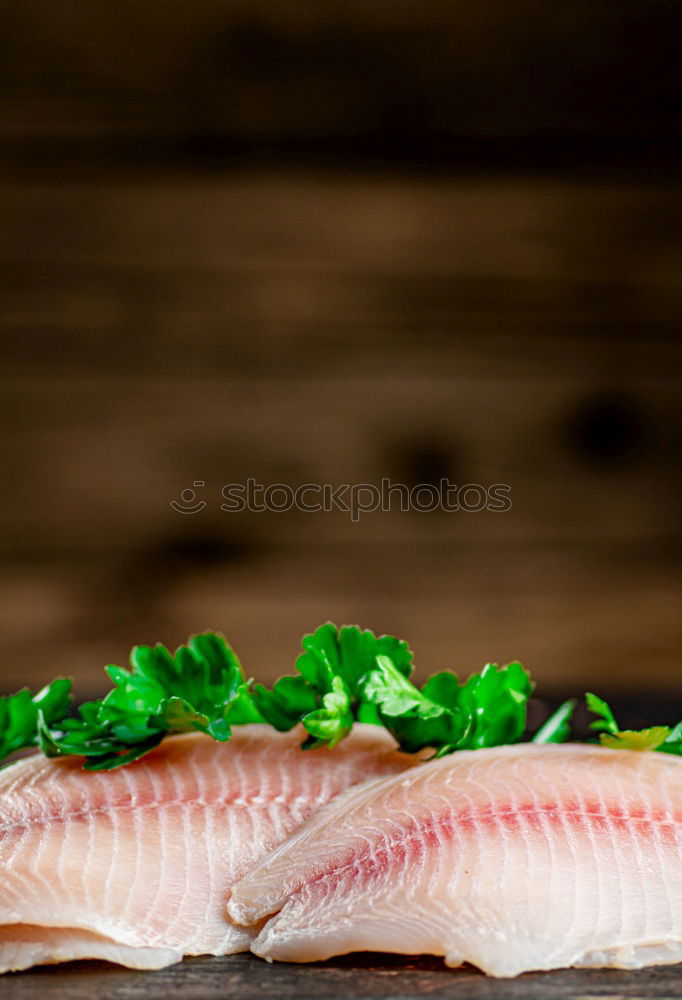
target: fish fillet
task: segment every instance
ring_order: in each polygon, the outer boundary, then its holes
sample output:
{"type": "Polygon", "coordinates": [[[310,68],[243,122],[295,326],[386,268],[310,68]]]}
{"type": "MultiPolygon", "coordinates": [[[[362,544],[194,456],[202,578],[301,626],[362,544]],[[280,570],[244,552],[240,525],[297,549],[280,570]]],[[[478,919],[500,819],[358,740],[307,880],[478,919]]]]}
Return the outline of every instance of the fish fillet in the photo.
{"type": "Polygon", "coordinates": [[[253,932],[237,927],[226,914],[225,904],[231,884],[296,828],[310,813],[350,786],[371,776],[393,774],[415,764],[414,759],[397,751],[391,737],[377,726],[360,726],[336,749],[299,750],[305,734],[300,728],[283,735],[262,724],[235,728],[231,742],[222,745],[199,733],[169,737],[154,752],[126,768],[102,773],[82,771],[79,758],[49,760],[41,756],[28,757],[0,772],[0,971],[77,958],[103,958],[136,968],[160,968],[193,954],[225,954],[248,949],[253,932]]]}
{"type": "Polygon", "coordinates": [[[253,940],[252,951],[270,960],[311,961],[359,950],[442,955],[451,967],[468,961],[492,976],[509,977],[527,971],[572,966],[609,966],[627,968],[682,961],[682,759],[660,753],[624,751],[586,745],[525,745],[461,752],[392,777],[378,779],[351,789],[326,806],[233,887],[227,912],[244,925],[274,914],[253,940]]]}

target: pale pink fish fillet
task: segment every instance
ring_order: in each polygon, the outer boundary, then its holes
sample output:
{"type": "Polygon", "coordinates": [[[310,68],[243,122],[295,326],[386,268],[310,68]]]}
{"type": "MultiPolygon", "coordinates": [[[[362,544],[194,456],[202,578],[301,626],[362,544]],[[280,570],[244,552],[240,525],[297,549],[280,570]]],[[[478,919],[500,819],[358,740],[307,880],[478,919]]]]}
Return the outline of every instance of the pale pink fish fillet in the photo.
{"type": "Polygon", "coordinates": [[[54,964],[77,959],[100,959],[138,969],[160,969],[178,961],[177,949],[133,947],[118,944],[110,938],[75,928],[55,928],[16,924],[0,928],[0,947],[6,971],[25,969],[38,964],[54,964]]]}
{"type": "Polygon", "coordinates": [[[397,751],[393,739],[377,726],[359,726],[338,748],[301,751],[302,728],[281,735],[266,725],[235,727],[232,740],[224,745],[197,733],[168,738],[154,752],[126,768],[100,773],[82,771],[80,758],[53,760],[33,755],[0,772],[0,971],[17,970],[34,964],[98,956],[137,968],[158,968],[195,954],[225,954],[248,949],[253,932],[236,926],[226,914],[225,903],[231,885],[320,806],[351,785],[372,776],[393,774],[415,764],[414,759],[397,751]]]}
{"type": "Polygon", "coordinates": [[[661,753],[624,751],[585,745],[523,745],[465,752],[422,765],[404,774],[372,781],[347,791],[317,813],[233,888],[227,912],[246,925],[273,914],[250,946],[255,953],[270,960],[311,961],[360,950],[442,955],[452,967],[468,961],[493,976],[508,977],[527,971],[581,965],[631,968],[682,960],[682,759],[661,753]]]}

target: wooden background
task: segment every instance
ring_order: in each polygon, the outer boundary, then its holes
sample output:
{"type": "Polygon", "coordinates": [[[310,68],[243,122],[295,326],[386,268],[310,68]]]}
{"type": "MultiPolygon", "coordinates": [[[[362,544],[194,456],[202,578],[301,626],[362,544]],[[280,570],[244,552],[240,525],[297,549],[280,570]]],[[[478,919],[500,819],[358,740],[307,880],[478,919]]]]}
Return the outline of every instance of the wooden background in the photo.
{"type": "Polygon", "coordinates": [[[0,689],[73,673],[85,695],[102,689],[101,665],[125,660],[130,644],[160,640],[175,646],[191,631],[221,627],[232,639],[249,671],[267,679],[292,668],[300,635],[329,618],[395,633],[412,642],[421,676],[448,666],[467,674],[487,660],[523,659],[548,693],[608,690],[682,692],[679,658],[680,583],[679,404],[679,174],[671,147],[673,94],[668,62],[673,14],[667,4],[582,6],[569,19],[518,1],[512,15],[490,5],[424,4],[398,17],[393,5],[315,4],[315,15],[273,4],[129,4],[27,2],[4,14],[4,90],[0,103],[0,286],[2,454],[0,605],[3,642],[0,689]],[[228,513],[221,510],[221,486],[251,477],[266,483],[399,483],[509,483],[513,507],[507,513],[369,512],[354,524],[346,513],[228,513]],[[169,503],[199,480],[207,507],[195,515],[176,513],[169,503]]]}

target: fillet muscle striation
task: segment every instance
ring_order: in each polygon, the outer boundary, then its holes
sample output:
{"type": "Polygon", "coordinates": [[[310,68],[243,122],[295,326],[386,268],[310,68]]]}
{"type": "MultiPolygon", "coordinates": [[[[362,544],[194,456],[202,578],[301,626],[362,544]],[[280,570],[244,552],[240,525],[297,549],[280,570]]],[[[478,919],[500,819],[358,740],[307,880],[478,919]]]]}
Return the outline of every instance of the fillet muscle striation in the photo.
{"type": "Polygon", "coordinates": [[[393,774],[413,765],[414,759],[395,750],[394,740],[377,726],[358,726],[338,748],[301,751],[302,728],[283,735],[264,725],[235,728],[231,742],[222,745],[199,733],[170,737],[148,756],[122,769],[100,773],[83,771],[79,759],[48,760],[38,755],[17,762],[0,773],[0,971],[21,969],[37,964],[80,958],[102,958],[136,968],[159,968],[180,960],[185,955],[231,953],[248,949],[252,931],[237,927],[224,911],[230,886],[323,804],[348,787],[371,776],[393,774]]]}
{"type": "Polygon", "coordinates": [[[396,776],[375,780],[351,789],[315,814],[285,843],[257,865],[233,888],[228,910],[233,919],[251,925],[275,913],[251,943],[253,952],[268,959],[311,961],[360,950],[443,955],[450,966],[470,962],[493,976],[508,977],[527,971],[572,966],[610,966],[630,968],[682,960],[682,759],[660,753],[623,751],[587,745],[525,745],[461,752],[396,776]]]}

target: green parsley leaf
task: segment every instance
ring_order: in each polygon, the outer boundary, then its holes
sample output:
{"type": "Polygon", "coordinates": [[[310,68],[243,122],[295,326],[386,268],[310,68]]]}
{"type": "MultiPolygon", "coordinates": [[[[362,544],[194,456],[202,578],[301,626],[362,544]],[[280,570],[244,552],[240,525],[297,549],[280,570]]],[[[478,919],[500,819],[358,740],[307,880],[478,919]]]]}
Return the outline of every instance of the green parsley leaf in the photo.
{"type": "Polygon", "coordinates": [[[411,752],[430,746],[440,756],[458,749],[491,746],[519,740],[525,728],[526,704],[533,686],[527,673],[516,661],[500,668],[491,663],[461,686],[456,675],[446,671],[432,676],[421,689],[410,681],[413,655],[405,642],[390,636],[377,637],[372,631],[327,623],[302,639],[303,652],[296,662],[298,675],[279,679],[272,689],[257,684],[252,697],[264,719],[280,730],[288,730],[301,721],[311,736],[303,746],[336,745],[348,732],[353,721],[384,725],[394,736],[402,749],[411,752]]]}
{"type": "Polygon", "coordinates": [[[376,667],[369,671],[361,685],[362,697],[377,707],[380,719],[396,738],[402,749],[412,752],[425,747],[433,747],[439,757],[461,749],[473,749],[517,742],[525,728],[527,701],[532,689],[531,679],[521,664],[515,662],[501,668],[494,664],[487,664],[481,673],[473,675],[461,686],[455,673],[445,671],[432,676],[420,690],[393,668],[388,658],[377,657],[376,667]]]}
{"type": "MultiPolygon", "coordinates": [[[[402,749],[408,752],[415,752],[425,747],[439,748],[444,745],[456,744],[465,736],[470,720],[457,704],[457,698],[448,698],[453,691],[452,682],[444,679],[445,675],[436,675],[421,691],[398,670],[388,656],[379,655],[373,668],[369,671],[360,685],[362,700],[376,706],[380,720],[396,739],[402,749]],[[433,692],[449,700],[450,704],[444,704],[428,695],[433,692]]],[[[450,675],[457,687],[457,680],[454,675],[450,675]]]]}
{"type": "Polygon", "coordinates": [[[39,716],[52,723],[57,722],[64,718],[70,707],[72,680],[61,678],[50,683],[33,697],[27,688],[12,695],[0,697],[0,760],[19,750],[37,746],[38,742],[39,716]]]}
{"type": "Polygon", "coordinates": [[[655,726],[637,731],[631,730],[620,730],[611,709],[605,701],[592,693],[586,693],[587,708],[593,713],[599,716],[598,720],[591,722],[590,729],[600,732],[600,741],[602,745],[616,749],[627,749],[637,751],[653,750],[682,756],[682,721],[672,729],[666,726],[655,726]]]}
{"type": "Polygon", "coordinates": [[[560,743],[566,741],[570,734],[570,722],[578,703],[576,699],[568,699],[557,708],[533,736],[531,742],[538,743],[560,743]]]}
{"type": "Polygon", "coordinates": [[[618,733],[618,725],[610,708],[606,702],[593,693],[588,692],[585,696],[586,703],[589,711],[598,716],[599,719],[590,723],[590,729],[597,731],[603,731],[614,735],[618,733]]]}
{"type": "MultiPolygon", "coordinates": [[[[54,735],[41,715],[39,722],[39,745],[43,753],[48,757],[79,755],[86,757],[82,767],[87,770],[109,770],[131,762],[148,752],[160,743],[166,733],[161,731],[133,744],[132,747],[109,734],[106,727],[99,726],[95,718],[88,721],[81,715],[80,719],[67,719],[60,723],[60,728],[64,731],[63,735],[54,735]]],[[[81,714],[85,708],[90,708],[102,703],[96,702],[81,707],[81,714]]]]}
{"type": "Polygon", "coordinates": [[[376,706],[368,702],[360,702],[356,710],[357,721],[361,723],[382,726],[383,724],[376,706]]]}
{"type": "MultiPolygon", "coordinates": [[[[115,688],[103,701],[98,714],[98,722],[109,724],[113,733],[126,743],[148,739],[151,733],[161,731],[184,732],[194,729],[208,733],[219,741],[229,740],[233,708],[241,720],[245,714],[245,696],[247,688],[239,660],[222,635],[207,633],[191,638],[186,646],[180,646],[173,655],[160,643],[154,647],[136,646],[131,653],[131,672],[111,665],[106,669],[115,688]]],[[[248,721],[255,721],[260,717],[254,708],[248,721]]]]}
{"type": "Polygon", "coordinates": [[[386,657],[400,676],[408,676],[412,669],[412,654],[406,642],[391,636],[377,636],[370,630],[363,630],[355,626],[338,626],[329,622],[302,638],[303,651],[295,662],[298,675],[281,677],[270,690],[260,683],[254,687],[253,700],[264,719],[280,731],[287,731],[301,721],[312,738],[303,745],[308,747],[326,742],[331,748],[349,732],[354,719],[381,724],[375,708],[364,702],[361,693],[362,682],[368,672],[375,669],[378,656],[386,657]]]}
{"type": "Polygon", "coordinates": [[[682,720],[671,730],[668,736],[663,743],[656,748],[659,752],[663,752],[682,756],[682,720]]]}
{"type": "Polygon", "coordinates": [[[443,671],[429,677],[421,690],[423,695],[435,703],[451,710],[457,703],[459,699],[460,687],[457,675],[450,671],[443,671]]]}
{"type": "Polygon", "coordinates": [[[285,676],[276,681],[271,691],[260,683],[255,685],[253,691],[253,702],[264,719],[278,731],[289,731],[307,714],[315,710],[319,702],[318,694],[304,677],[285,676]]]}
{"type": "Polygon", "coordinates": [[[655,750],[663,744],[670,734],[670,727],[658,726],[638,731],[626,730],[615,734],[605,733],[600,734],[600,742],[605,746],[617,749],[626,749],[638,751],[655,750]]]}
{"type": "Polygon", "coordinates": [[[398,672],[408,677],[412,670],[412,653],[406,642],[387,635],[378,637],[370,630],[363,630],[355,626],[337,626],[332,623],[327,623],[302,639],[303,652],[296,661],[296,668],[312,687],[318,690],[330,690],[332,676],[339,675],[351,691],[355,692],[360,681],[375,665],[376,657],[381,655],[389,658],[398,672]]]}
{"type": "Polygon", "coordinates": [[[131,670],[111,665],[106,669],[114,687],[104,699],[82,705],[76,718],[60,720],[56,726],[43,712],[38,725],[38,738],[42,751],[49,756],[80,754],[87,758],[84,768],[95,770],[106,770],[121,766],[139,758],[159,744],[166,734],[198,730],[221,742],[229,741],[232,725],[264,721],[252,700],[249,688],[236,655],[222,635],[214,632],[193,637],[173,654],[163,645],[133,647],[130,658],[131,670]]]}
{"type": "Polygon", "coordinates": [[[307,740],[304,745],[305,749],[326,744],[331,750],[346,736],[350,733],[354,721],[351,709],[351,697],[348,687],[339,675],[335,675],[332,680],[332,690],[323,695],[321,708],[312,711],[305,715],[303,722],[306,729],[311,735],[311,739],[307,740]]]}
{"type": "Polygon", "coordinates": [[[474,749],[503,745],[517,742],[525,731],[527,702],[533,689],[533,684],[525,668],[516,660],[503,667],[490,663],[486,664],[481,673],[472,675],[462,687],[459,697],[459,705],[471,714],[472,726],[464,744],[456,747],[474,749]]]}

